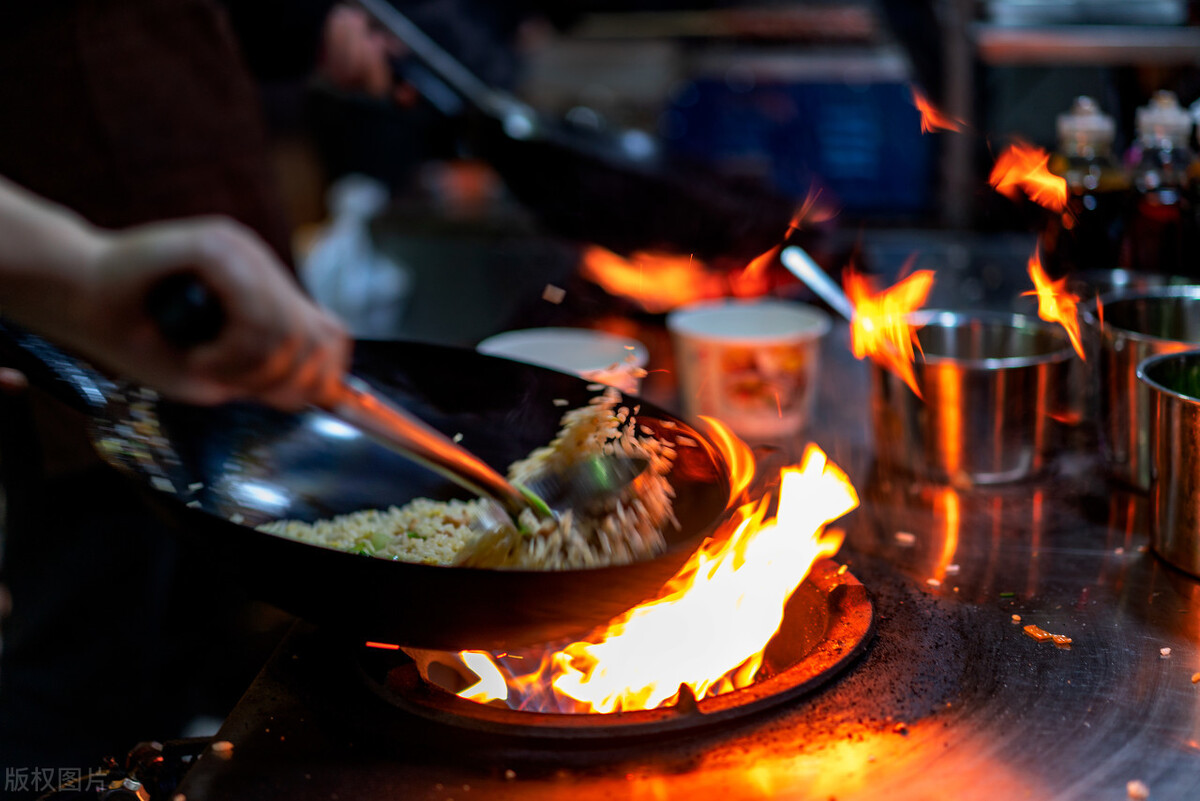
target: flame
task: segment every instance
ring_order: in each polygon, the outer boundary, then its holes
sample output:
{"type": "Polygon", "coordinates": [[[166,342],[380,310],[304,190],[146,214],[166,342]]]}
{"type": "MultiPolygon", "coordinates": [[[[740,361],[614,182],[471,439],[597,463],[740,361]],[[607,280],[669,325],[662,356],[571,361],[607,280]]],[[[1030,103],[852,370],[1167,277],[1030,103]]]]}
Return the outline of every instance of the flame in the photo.
{"type": "Polygon", "coordinates": [[[741,283],[748,280],[760,280],[764,277],[769,267],[777,258],[783,246],[776,245],[751,261],[737,276],[737,282],[741,283]]]}
{"type": "Polygon", "coordinates": [[[806,224],[819,224],[831,221],[837,216],[838,210],[831,205],[821,203],[820,201],[823,190],[818,187],[810,187],[803,202],[793,215],[789,225],[788,231],[785,235],[785,241],[790,238],[793,233],[801,229],[806,224]]]}
{"type": "Polygon", "coordinates": [[[776,261],[783,246],[776,245],[754,259],[744,268],[729,275],[731,294],[740,297],[756,297],[766,294],[770,287],[768,279],[768,271],[771,264],[776,261]]]}
{"type": "Polygon", "coordinates": [[[752,449],[732,432],[730,428],[715,418],[699,415],[700,428],[707,437],[716,444],[718,450],[722,455],[729,469],[731,489],[729,499],[730,506],[737,501],[753,479],[756,467],[752,449]]]}
{"type": "Polygon", "coordinates": [[[1065,290],[1067,281],[1065,277],[1053,282],[1045,272],[1040,261],[1040,253],[1036,248],[1028,263],[1028,273],[1036,289],[1023,295],[1037,295],[1039,304],[1038,313],[1039,317],[1048,322],[1056,322],[1062,325],[1080,358],[1086,360],[1080,336],[1080,328],[1077,316],[1077,304],[1080,297],[1065,290]]]}
{"type": "Polygon", "coordinates": [[[919,398],[922,394],[916,382],[913,364],[918,346],[915,332],[917,328],[909,320],[910,315],[924,304],[934,280],[934,272],[929,270],[916,271],[886,290],[877,293],[870,278],[859,273],[851,267],[844,272],[845,290],[855,310],[851,326],[851,345],[853,354],[860,359],[868,356],[903,379],[919,398]]]}
{"type": "MultiPolygon", "coordinates": [[[[782,469],[776,517],[766,515],[773,499],[768,496],[740,507],[717,535],[706,542],[664,587],[658,598],[627,611],[591,640],[576,642],[544,656],[535,670],[525,671],[510,659],[489,656],[475,673],[481,679],[459,695],[480,702],[504,701],[516,708],[579,713],[650,709],[677,701],[685,686],[696,700],[749,685],[762,664],[765,648],[782,623],[785,604],[818,559],[834,555],[842,543],[842,533],[825,530],[825,525],[857,507],[858,497],[845,474],[814,445],[808,446],[800,465],[782,469]],[[497,672],[507,677],[506,689],[492,688],[497,672]]],[[[483,652],[460,652],[464,662],[483,652]]],[[[744,459],[744,454],[728,459],[732,463],[744,459]]]]}
{"type": "Polygon", "coordinates": [[[593,245],[585,249],[582,257],[581,274],[613,295],[629,298],[649,313],[661,313],[692,302],[723,297],[727,290],[727,280],[723,275],[710,271],[704,263],[689,256],[654,252],[638,252],[628,259],[601,247],[593,245]]]}
{"type": "Polygon", "coordinates": [[[1049,171],[1048,166],[1049,155],[1043,149],[1018,141],[1009,146],[998,158],[989,177],[989,183],[1000,193],[1013,200],[1019,200],[1021,189],[1033,201],[1056,212],[1064,212],[1068,194],[1067,184],[1064,178],[1049,171]]]}
{"type": "Polygon", "coordinates": [[[965,121],[947,116],[934,107],[922,93],[914,86],[910,86],[913,104],[921,114],[921,127],[922,133],[932,133],[940,131],[962,132],[965,127],[965,121]]]}
{"type": "Polygon", "coordinates": [[[494,699],[507,700],[507,687],[503,675],[492,660],[490,655],[481,651],[463,651],[458,654],[465,665],[478,677],[478,681],[457,694],[463,698],[484,703],[494,699]]]}
{"type": "Polygon", "coordinates": [[[810,187],[803,201],[793,214],[781,243],[773,247],[756,257],[740,271],[729,276],[733,295],[744,297],[757,296],[765,293],[769,287],[766,278],[767,270],[779,257],[780,252],[793,234],[801,230],[805,224],[824,223],[836,217],[837,211],[831,206],[820,204],[822,189],[815,187],[810,187]]]}

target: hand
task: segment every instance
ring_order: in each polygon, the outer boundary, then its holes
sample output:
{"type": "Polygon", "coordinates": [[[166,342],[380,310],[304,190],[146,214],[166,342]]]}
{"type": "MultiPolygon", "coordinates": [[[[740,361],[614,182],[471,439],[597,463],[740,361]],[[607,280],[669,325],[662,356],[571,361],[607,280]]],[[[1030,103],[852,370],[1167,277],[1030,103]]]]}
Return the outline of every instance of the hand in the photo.
{"type": "Polygon", "coordinates": [[[227,219],[203,218],[95,234],[89,257],[57,322],[44,333],[65,343],[100,365],[179,400],[206,405],[239,398],[253,398],[283,409],[294,409],[332,395],[347,367],[350,342],[340,323],[309,301],[271,252],[251,231],[227,219]],[[143,305],[150,288],[163,277],[180,272],[192,272],[214,293],[225,311],[226,323],[216,340],[182,351],[165,341],[143,305]]]}

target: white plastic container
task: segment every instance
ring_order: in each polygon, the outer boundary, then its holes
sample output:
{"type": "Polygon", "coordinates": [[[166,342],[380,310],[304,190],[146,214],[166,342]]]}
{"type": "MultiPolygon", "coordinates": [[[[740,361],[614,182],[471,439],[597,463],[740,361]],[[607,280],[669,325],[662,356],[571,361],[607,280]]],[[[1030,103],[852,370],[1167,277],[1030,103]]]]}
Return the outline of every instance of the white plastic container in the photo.
{"type": "Polygon", "coordinates": [[[704,415],[717,418],[747,439],[773,439],[798,434],[811,420],[820,360],[820,340],[831,328],[831,318],[821,310],[802,304],[768,299],[753,301],[721,301],[700,303],[678,309],[667,316],[667,325],[673,339],[683,412],[689,417],[704,415]]]}

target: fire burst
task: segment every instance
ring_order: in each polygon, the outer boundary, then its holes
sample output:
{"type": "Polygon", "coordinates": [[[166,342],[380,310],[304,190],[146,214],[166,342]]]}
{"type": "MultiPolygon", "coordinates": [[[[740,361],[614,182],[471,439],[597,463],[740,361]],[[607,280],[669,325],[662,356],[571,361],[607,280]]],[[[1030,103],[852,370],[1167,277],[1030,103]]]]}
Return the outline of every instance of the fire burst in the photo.
{"type": "MultiPolygon", "coordinates": [[[[808,446],[800,465],[782,469],[777,515],[769,518],[770,496],[742,505],[716,536],[706,542],[665,586],[659,598],[629,610],[591,640],[573,643],[542,658],[534,670],[522,672],[521,662],[476,652],[461,652],[458,657],[480,679],[458,695],[479,702],[504,701],[512,708],[579,713],[603,713],[654,708],[677,701],[684,685],[698,699],[750,685],[762,664],[764,651],[783,621],[785,603],[819,559],[834,555],[842,543],[842,533],[824,530],[826,525],[857,507],[858,497],[845,474],[814,445],[808,446]]],[[[754,464],[742,462],[738,470],[754,472],[754,464]]],[[[734,485],[745,485],[746,476],[734,476],[734,485]]]]}
{"type": "Polygon", "coordinates": [[[785,245],[795,233],[801,230],[805,224],[821,224],[834,219],[837,215],[836,209],[820,202],[822,190],[814,187],[809,189],[803,202],[793,214],[783,238],[782,242],[756,257],[739,272],[731,276],[731,283],[736,295],[745,296],[761,294],[765,291],[765,277],[770,265],[776,261],[785,245]],[[763,288],[755,291],[758,286],[763,288]]]}
{"type": "Polygon", "coordinates": [[[613,295],[629,298],[649,313],[661,313],[693,302],[722,297],[726,294],[727,282],[723,275],[709,270],[704,263],[686,255],[639,251],[627,259],[602,247],[593,245],[587,248],[582,257],[581,274],[613,295]]]}
{"type": "Polygon", "coordinates": [[[902,378],[918,397],[922,396],[916,381],[913,365],[919,345],[916,338],[916,327],[910,320],[911,314],[923,305],[933,284],[934,274],[931,270],[916,271],[888,289],[877,293],[870,278],[848,267],[844,275],[845,290],[855,310],[851,326],[851,348],[856,358],[870,357],[902,378]]]}
{"type": "Polygon", "coordinates": [[[1048,170],[1049,155],[1041,148],[1019,141],[1009,146],[998,158],[989,177],[989,182],[998,192],[1015,201],[1019,199],[1022,191],[1033,201],[1055,212],[1063,212],[1066,207],[1068,192],[1066,180],[1048,170]]]}
{"type": "Polygon", "coordinates": [[[944,114],[931,104],[928,99],[914,86],[910,86],[913,103],[921,115],[921,127],[922,133],[933,133],[939,131],[962,132],[966,125],[964,121],[944,114]]]}
{"type": "Polygon", "coordinates": [[[1028,273],[1034,284],[1035,290],[1023,294],[1038,296],[1038,315],[1042,320],[1061,324],[1080,358],[1086,360],[1080,337],[1080,328],[1077,316],[1077,304],[1080,297],[1065,290],[1066,277],[1053,282],[1045,272],[1041,263],[1039,252],[1036,248],[1028,263],[1028,273]]]}

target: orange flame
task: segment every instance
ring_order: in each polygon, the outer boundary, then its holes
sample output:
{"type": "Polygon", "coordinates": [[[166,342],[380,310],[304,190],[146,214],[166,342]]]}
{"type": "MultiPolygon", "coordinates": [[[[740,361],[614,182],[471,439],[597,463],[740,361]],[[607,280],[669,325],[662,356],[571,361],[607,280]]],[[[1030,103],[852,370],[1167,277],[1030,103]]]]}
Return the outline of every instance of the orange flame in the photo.
{"type": "Polygon", "coordinates": [[[831,205],[821,203],[822,188],[817,187],[810,187],[802,203],[793,215],[787,232],[784,237],[785,241],[795,232],[802,229],[805,224],[819,224],[831,221],[837,216],[837,210],[831,205]]]}
{"type": "Polygon", "coordinates": [[[781,250],[794,233],[801,230],[806,223],[824,223],[836,217],[837,212],[832,206],[820,204],[822,189],[814,187],[809,189],[803,202],[793,214],[783,238],[782,242],[755,258],[740,271],[731,275],[730,280],[734,295],[745,297],[761,295],[767,291],[766,273],[770,265],[778,259],[781,250]]]}
{"type": "Polygon", "coordinates": [[[654,252],[637,252],[629,260],[602,247],[592,245],[584,250],[580,273],[613,295],[629,298],[649,313],[661,313],[692,302],[723,297],[727,289],[727,281],[723,275],[710,271],[704,263],[688,256],[654,252]]]}
{"type": "Polygon", "coordinates": [[[1066,206],[1068,194],[1067,183],[1063,177],[1053,174],[1048,168],[1049,155],[1043,149],[1018,141],[1009,146],[998,158],[989,177],[989,182],[998,192],[1015,201],[1019,199],[1021,190],[1033,201],[1056,212],[1063,212],[1066,206]]]}
{"type": "Polygon", "coordinates": [[[1023,295],[1037,295],[1039,304],[1038,311],[1039,317],[1048,322],[1056,322],[1062,325],[1080,358],[1086,360],[1080,336],[1080,327],[1077,317],[1077,304],[1080,297],[1065,290],[1067,281],[1065,277],[1053,282],[1045,272],[1040,261],[1040,253],[1036,248],[1028,263],[1028,273],[1036,289],[1023,295]]]}
{"type": "Polygon", "coordinates": [[[767,273],[771,264],[778,258],[783,245],[777,245],[755,258],[743,269],[730,275],[730,285],[733,295],[741,297],[751,297],[765,294],[769,287],[767,273]]]}
{"type": "Polygon", "coordinates": [[[921,114],[921,127],[922,133],[933,133],[939,131],[962,132],[966,126],[964,121],[944,114],[931,104],[925,96],[914,86],[910,86],[913,104],[921,114]]]}
{"type": "Polygon", "coordinates": [[[921,396],[913,366],[918,345],[915,332],[918,327],[910,322],[910,315],[924,304],[934,280],[934,273],[930,270],[918,270],[886,290],[877,293],[870,278],[857,272],[851,266],[844,273],[844,287],[855,311],[851,326],[851,346],[854,356],[861,359],[868,356],[903,379],[916,395],[921,396]]]}
{"type": "MultiPolygon", "coordinates": [[[[654,708],[675,702],[686,685],[697,700],[749,685],[762,664],[764,650],[783,621],[785,603],[819,559],[834,555],[842,543],[842,532],[826,531],[825,525],[857,507],[858,497],[845,474],[814,445],[809,445],[799,466],[782,469],[777,516],[767,518],[771,497],[743,505],[712,539],[708,540],[663,588],[658,598],[627,611],[591,640],[576,642],[544,656],[532,672],[519,666],[521,662],[471,651],[458,654],[480,680],[458,695],[480,702],[502,701],[514,708],[577,713],[603,713],[654,708]],[[504,688],[497,683],[497,676],[506,678],[504,688]]],[[[727,462],[740,465],[735,483],[745,486],[747,448],[741,442],[742,456],[728,454],[727,462]]]]}
{"type": "Polygon", "coordinates": [[[707,435],[708,439],[714,442],[729,468],[731,489],[728,504],[734,504],[753,480],[756,466],[752,449],[732,432],[730,428],[715,418],[699,415],[700,430],[707,435]]]}

